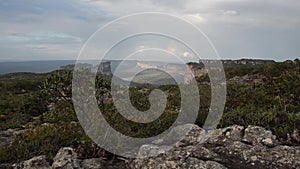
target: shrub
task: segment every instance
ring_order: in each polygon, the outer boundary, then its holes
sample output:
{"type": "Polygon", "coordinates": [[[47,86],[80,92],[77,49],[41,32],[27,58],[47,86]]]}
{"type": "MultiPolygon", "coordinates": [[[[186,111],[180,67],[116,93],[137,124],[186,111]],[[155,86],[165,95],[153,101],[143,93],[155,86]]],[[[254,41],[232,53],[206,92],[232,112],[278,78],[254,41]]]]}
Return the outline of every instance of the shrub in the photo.
{"type": "Polygon", "coordinates": [[[67,125],[59,126],[51,125],[37,126],[32,130],[27,131],[22,134],[18,135],[16,140],[11,145],[0,150],[0,154],[5,154],[4,156],[0,156],[0,163],[11,162],[20,162],[31,158],[35,156],[42,155],[46,155],[48,161],[52,161],[58,150],[62,147],[71,146],[81,140],[81,138],[85,137],[81,128],[78,126],[70,124],[65,124],[67,125]]]}

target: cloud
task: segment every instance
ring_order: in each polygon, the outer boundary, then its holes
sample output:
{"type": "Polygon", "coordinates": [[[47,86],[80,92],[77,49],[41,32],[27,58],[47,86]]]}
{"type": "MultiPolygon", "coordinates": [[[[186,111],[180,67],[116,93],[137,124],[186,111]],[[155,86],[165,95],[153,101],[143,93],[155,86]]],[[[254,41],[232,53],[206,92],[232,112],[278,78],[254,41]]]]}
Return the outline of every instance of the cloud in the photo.
{"type": "MultiPolygon", "coordinates": [[[[267,0],[263,1],[257,0],[164,0],[76,0],[72,1],[64,0],[55,0],[33,1],[12,0],[10,1],[0,1],[0,48],[1,50],[0,59],[9,57],[14,58],[20,58],[24,60],[43,56],[41,59],[76,59],[77,53],[92,33],[105,24],[119,17],[137,12],[162,12],[179,16],[197,25],[212,41],[222,57],[227,58],[237,58],[246,57],[267,58],[281,60],[294,56],[299,57],[300,48],[296,45],[300,43],[300,33],[299,29],[300,25],[300,1],[290,0],[267,0]]],[[[162,46],[170,51],[169,47],[174,45],[170,42],[164,42],[158,41],[156,46],[162,46]]],[[[115,27],[111,34],[106,36],[107,40],[122,28],[123,24],[115,27]]],[[[186,50],[175,47],[177,52],[182,55],[186,50]]],[[[185,28],[174,28],[170,27],[169,29],[180,31],[185,28]]],[[[131,25],[134,28],[138,27],[139,23],[131,25]]],[[[139,46],[141,42],[131,43],[139,46]]],[[[123,53],[115,53],[115,55],[119,55],[123,53]]]]}
{"type": "Polygon", "coordinates": [[[188,14],[183,16],[184,19],[186,19],[191,22],[196,23],[204,23],[205,22],[205,18],[202,16],[200,15],[202,14],[197,13],[195,14],[188,14]]]}
{"type": "Polygon", "coordinates": [[[112,19],[105,15],[105,13],[93,5],[90,5],[79,0],[70,1],[64,0],[31,1],[14,0],[10,1],[0,1],[0,50],[6,52],[1,52],[0,56],[0,60],[10,58],[18,58],[18,60],[45,59],[45,60],[54,59],[76,59],[78,52],[90,35],[102,25],[112,19]]]}
{"type": "Polygon", "coordinates": [[[6,36],[0,37],[0,41],[3,43],[8,42],[15,42],[17,43],[22,42],[26,43],[30,42],[35,43],[78,43],[82,42],[82,39],[79,38],[74,36],[59,32],[51,31],[34,31],[36,32],[24,33],[14,33],[6,36]]]}
{"type": "MultiPolygon", "coordinates": [[[[192,0],[180,1],[182,0],[169,0],[165,1],[153,0],[126,0],[128,1],[114,0],[107,1],[99,0],[89,0],[88,2],[96,6],[107,13],[114,16],[123,16],[131,13],[142,12],[163,12],[170,13],[185,17],[191,21],[197,23],[203,23],[204,19],[206,24],[227,24],[238,25],[246,27],[251,27],[280,28],[290,28],[300,24],[299,18],[300,10],[300,2],[291,0],[284,1],[278,0],[268,0],[263,2],[259,0],[201,0],[196,1],[192,0]],[[240,17],[232,17],[238,15],[240,17]]],[[[82,1],[87,2],[87,0],[82,1]]]]}
{"type": "Polygon", "coordinates": [[[234,10],[226,10],[226,12],[225,10],[223,14],[226,15],[235,16],[233,15],[238,15],[238,12],[234,10]]]}

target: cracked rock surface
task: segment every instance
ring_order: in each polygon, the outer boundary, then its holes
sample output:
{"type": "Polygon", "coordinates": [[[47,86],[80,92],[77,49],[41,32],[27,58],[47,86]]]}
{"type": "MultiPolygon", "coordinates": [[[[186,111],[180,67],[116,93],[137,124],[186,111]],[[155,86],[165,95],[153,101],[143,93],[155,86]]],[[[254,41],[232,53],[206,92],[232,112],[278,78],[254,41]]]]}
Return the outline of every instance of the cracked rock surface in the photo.
{"type": "Polygon", "coordinates": [[[146,145],[142,147],[151,147],[149,148],[141,148],[140,152],[145,158],[141,158],[131,161],[130,166],[132,168],[157,169],[163,169],[172,168],[176,169],[185,168],[194,169],[198,168],[203,169],[223,169],[227,168],[232,169],[294,169],[300,169],[300,146],[286,146],[280,145],[280,143],[272,133],[272,132],[257,126],[250,126],[244,129],[244,127],[235,125],[230,127],[208,131],[207,132],[211,136],[201,144],[199,144],[199,140],[201,140],[201,134],[205,133],[202,129],[195,125],[194,125],[186,138],[170,150],[166,152],[164,150],[165,145],[146,145]],[[156,152],[162,152],[158,156],[150,157],[154,151],[150,148],[154,147],[156,152]]]}
{"type": "Polygon", "coordinates": [[[46,161],[45,156],[38,156],[13,166],[15,168],[19,168],[70,169],[80,168],[93,169],[109,168],[114,169],[130,168],[137,169],[225,169],[300,169],[300,146],[288,146],[282,145],[272,133],[272,132],[257,126],[250,126],[246,128],[236,125],[230,127],[207,131],[195,125],[188,124],[175,127],[171,132],[173,136],[185,130],[189,126],[191,129],[187,136],[173,146],[168,145],[164,145],[164,140],[160,140],[154,141],[150,144],[144,145],[140,148],[139,154],[140,158],[134,159],[124,159],[124,162],[118,163],[109,163],[100,158],[84,159],[79,159],[74,149],[67,147],[60,149],[53,160],[52,166],[46,161]]]}

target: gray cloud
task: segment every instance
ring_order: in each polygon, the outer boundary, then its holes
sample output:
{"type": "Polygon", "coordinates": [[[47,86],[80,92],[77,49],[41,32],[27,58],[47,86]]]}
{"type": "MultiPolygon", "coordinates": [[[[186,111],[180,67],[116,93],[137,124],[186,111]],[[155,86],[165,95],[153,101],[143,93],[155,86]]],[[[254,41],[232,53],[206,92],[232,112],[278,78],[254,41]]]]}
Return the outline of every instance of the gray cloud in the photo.
{"type": "Polygon", "coordinates": [[[128,1],[114,0],[107,1],[99,0],[88,1],[113,16],[121,16],[136,12],[147,12],[149,11],[164,12],[177,15],[185,18],[194,23],[208,35],[215,45],[223,58],[233,58],[235,59],[243,57],[250,58],[266,58],[279,60],[292,59],[299,57],[300,49],[295,45],[300,43],[300,1],[292,0],[268,0],[264,1],[256,0],[214,0],[210,1],[204,0],[188,0],[184,1],[178,0],[169,0],[165,1],[153,0],[126,0],[128,1]]]}
{"type": "MultiPolygon", "coordinates": [[[[0,60],[11,58],[24,60],[39,59],[75,59],[81,47],[91,34],[106,23],[118,17],[137,12],[164,12],[177,15],[186,19],[194,23],[208,35],[215,45],[223,58],[239,58],[243,57],[264,58],[283,60],[291,58],[299,57],[300,50],[297,45],[300,43],[300,1],[292,0],[268,0],[264,1],[256,0],[188,0],[184,1],[180,0],[168,0],[164,1],[156,0],[77,0],[72,1],[64,0],[47,0],[43,1],[23,0],[12,0],[8,1],[0,1],[0,50],[2,51],[0,55],[0,60]]],[[[141,46],[137,43],[132,43],[132,47],[141,46]]],[[[106,37],[108,41],[110,36],[114,36],[113,33],[106,37]]],[[[114,28],[116,32],[120,29],[114,28]]],[[[135,27],[141,23],[136,23],[135,27]]]]}
{"type": "Polygon", "coordinates": [[[0,50],[1,48],[0,60],[38,60],[61,59],[76,59],[79,51],[86,39],[101,25],[111,19],[106,16],[105,13],[100,10],[96,7],[79,1],[55,0],[38,1],[28,0],[14,0],[10,1],[0,1],[0,50]]]}
{"type": "Polygon", "coordinates": [[[0,38],[0,42],[5,43],[26,43],[30,42],[35,43],[57,43],[61,44],[66,43],[78,43],[82,42],[82,39],[63,33],[52,31],[34,31],[36,32],[22,33],[13,33],[9,35],[1,37],[0,38]]]}

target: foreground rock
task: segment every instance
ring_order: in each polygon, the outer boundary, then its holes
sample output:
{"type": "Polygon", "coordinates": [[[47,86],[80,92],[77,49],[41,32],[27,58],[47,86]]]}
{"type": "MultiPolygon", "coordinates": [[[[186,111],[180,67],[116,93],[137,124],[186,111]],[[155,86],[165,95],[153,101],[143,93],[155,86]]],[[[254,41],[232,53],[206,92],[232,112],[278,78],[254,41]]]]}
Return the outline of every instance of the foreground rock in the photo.
{"type": "Polygon", "coordinates": [[[49,169],[50,167],[49,163],[46,160],[45,156],[37,156],[39,157],[35,157],[29,160],[23,162],[19,164],[12,166],[16,169],[49,169]]]}
{"type": "Polygon", "coordinates": [[[38,156],[18,164],[14,164],[13,167],[15,169],[117,169],[124,168],[126,167],[125,163],[121,163],[119,162],[115,163],[111,163],[98,158],[86,159],[78,159],[77,153],[76,153],[74,149],[69,147],[65,147],[60,149],[54,158],[52,166],[46,161],[45,156],[38,156]]]}
{"type": "Polygon", "coordinates": [[[206,131],[198,126],[189,124],[190,125],[179,126],[171,131],[171,135],[175,135],[181,132],[186,128],[190,127],[192,128],[188,135],[181,141],[174,146],[164,145],[164,139],[155,141],[150,144],[142,146],[139,153],[140,158],[116,163],[97,158],[87,159],[79,159],[77,154],[73,149],[68,147],[60,149],[54,159],[51,167],[44,156],[35,157],[27,161],[21,163],[14,166],[14,168],[34,168],[73,169],[77,168],[98,169],[117,169],[121,168],[146,169],[179,169],[183,168],[192,169],[255,169],[300,169],[300,146],[282,146],[275,136],[269,131],[261,127],[253,126],[246,128],[236,125],[221,129],[206,131]],[[203,137],[208,135],[210,137],[203,137]]]}
{"type": "Polygon", "coordinates": [[[80,168],[79,161],[77,158],[77,153],[71,148],[67,147],[59,150],[59,151],[56,155],[53,160],[54,160],[53,165],[52,163],[52,168],[55,169],[60,169],[65,168],[67,169],[80,168]]]}
{"type": "Polygon", "coordinates": [[[165,145],[144,145],[139,151],[143,158],[133,160],[130,164],[130,168],[139,168],[150,169],[185,168],[194,169],[198,168],[203,169],[221,169],[225,168],[236,169],[287,169],[300,169],[300,147],[294,146],[295,147],[282,146],[273,134],[269,131],[261,127],[253,126],[244,129],[244,127],[235,125],[230,127],[206,132],[212,135],[200,145],[199,143],[204,137],[205,131],[197,126],[193,126],[192,130],[188,136],[173,148],[165,153],[165,145]],[[159,153],[159,155],[154,157],[146,157],[154,155],[152,153],[159,153]]]}

